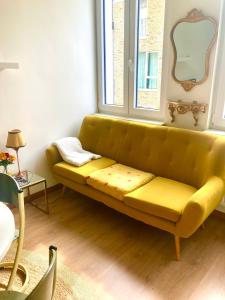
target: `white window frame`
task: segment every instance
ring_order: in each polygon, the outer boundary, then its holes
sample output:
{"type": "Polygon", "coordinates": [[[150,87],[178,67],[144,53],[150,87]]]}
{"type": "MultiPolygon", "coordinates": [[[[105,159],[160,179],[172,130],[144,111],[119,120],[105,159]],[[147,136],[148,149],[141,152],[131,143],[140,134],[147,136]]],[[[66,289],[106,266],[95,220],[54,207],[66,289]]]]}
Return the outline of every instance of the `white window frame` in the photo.
{"type": "Polygon", "coordinates": [[[165,0],[164,32],[162,55],[162,65],[160,97],[160,108],[159,110],[148,108],[136,107],[136,90],[137,86],[136,82],[138,49],[137,44],[138,40],[137,36],[138,34],[137,30],[138,16],[138,0],[125,0],[125,11],[124,34],[124,105],[121,106],[105,104],[105,92],[104,63],[103,59],[104,55],[104,47],[103,8],[103,0],[96,0],[97,34],[98,73],[98,109],[100,113],[112,114],[135,118],[141,118],[149,120],[154,120],[163,121],[165,118],[165,110],[167,98],[166,96],[167,80],[169,73],[169,58],[168,51],[164,50],[169,48],[169,32],[166,19],[166,13],[168,10],[168,0],[165,0]]]}
{"type": "Polygon", "coordinates": [[[213,86],[213,90],[211,98],[213,99],[213,103],[210,127],[215,129],[224,130],[225,130],[225,117],[224,119],[225,113],[225,28],[225,4],[223,1],[221,12],[220,20],[220,24],[218,36],[219,41],[216,55],[217,59],[215,70],[215,73],[213,86]]]}

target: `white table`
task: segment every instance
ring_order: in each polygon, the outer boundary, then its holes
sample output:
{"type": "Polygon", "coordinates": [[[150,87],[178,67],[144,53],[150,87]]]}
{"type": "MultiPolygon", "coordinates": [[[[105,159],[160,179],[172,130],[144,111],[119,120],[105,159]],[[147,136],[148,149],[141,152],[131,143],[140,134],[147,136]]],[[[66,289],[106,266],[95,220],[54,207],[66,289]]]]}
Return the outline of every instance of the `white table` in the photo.
{"type": "Polygon", "coordinates": [[[13,240],[14,240],[15,230],[15,222],[13,214],[11,211],[4,203],[0,202],[0,261],[3,259],[10,247],[13,240]]]}

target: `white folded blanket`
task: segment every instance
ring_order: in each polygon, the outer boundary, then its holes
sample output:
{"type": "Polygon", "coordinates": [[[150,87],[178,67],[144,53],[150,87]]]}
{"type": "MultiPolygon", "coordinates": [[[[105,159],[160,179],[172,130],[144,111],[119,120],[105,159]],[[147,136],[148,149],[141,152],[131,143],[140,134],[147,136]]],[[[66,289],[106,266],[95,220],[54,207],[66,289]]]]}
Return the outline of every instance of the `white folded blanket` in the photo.
{"type": "Polygon", "coordinates": [[[93,159],[97,159],[101,158],[101,156],[87,151],[83,149],[79,139],[78,139],[74,137],[65,137],[54,142],[53,145],[55,145],[59,151],[64,161],[65,161],[76,166],[81,166],[90,161],[93,159]]]}

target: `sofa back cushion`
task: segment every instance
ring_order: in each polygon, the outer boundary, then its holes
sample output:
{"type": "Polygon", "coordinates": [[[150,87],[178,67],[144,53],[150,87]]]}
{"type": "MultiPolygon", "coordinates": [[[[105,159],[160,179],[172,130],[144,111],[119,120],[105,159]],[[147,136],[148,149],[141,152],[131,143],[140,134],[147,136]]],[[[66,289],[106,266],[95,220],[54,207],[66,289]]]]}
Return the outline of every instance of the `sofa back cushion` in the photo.
{"type": "Polygon", "coordinates": [[[159,126],[107,117],[93,115],[85,117],[82,124],[79,137],[82,144],[85,149],[117,161],[117,162],[143,171],[150,172],[158,176],[164,177],[182,182],[198,188],[204,184],[209,176],[214,175],[224,175],[225,163],[224,164],[225,150],[225,139],[221,139],[216,136],[200,132],[163,126],[159,126]]]}

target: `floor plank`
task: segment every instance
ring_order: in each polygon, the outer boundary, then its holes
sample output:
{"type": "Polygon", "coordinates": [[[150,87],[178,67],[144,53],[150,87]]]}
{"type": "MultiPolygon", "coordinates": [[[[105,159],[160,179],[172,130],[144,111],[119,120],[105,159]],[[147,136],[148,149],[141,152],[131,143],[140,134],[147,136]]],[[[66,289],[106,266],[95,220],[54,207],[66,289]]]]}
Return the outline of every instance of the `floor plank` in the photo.
{"type": "Polygon", "coordinates": [[[102,284],[109,294],[116,300],[140,300],[144,299],[155,300],[219,300],[225,299],[225,258],[224,254],[225,244],[225,220],[212,216],[207,220],[205,230],[199,229],[191,238],[181,240],[181,262],[176,262],[173,236],[167,233],[134,220],[111,209],[95,201],[71,191],[66,191],[64,199],[60,199],[60,191],[56,191],[50,194],[50,206],[51,214],[47,216],[29,204],[26,205],[26,226],[25,249],[37,250],[47,255],[47,249],[50,244],[56,245],[59,250],[59,259],[72,269],[85,275],[102,284]]]}

